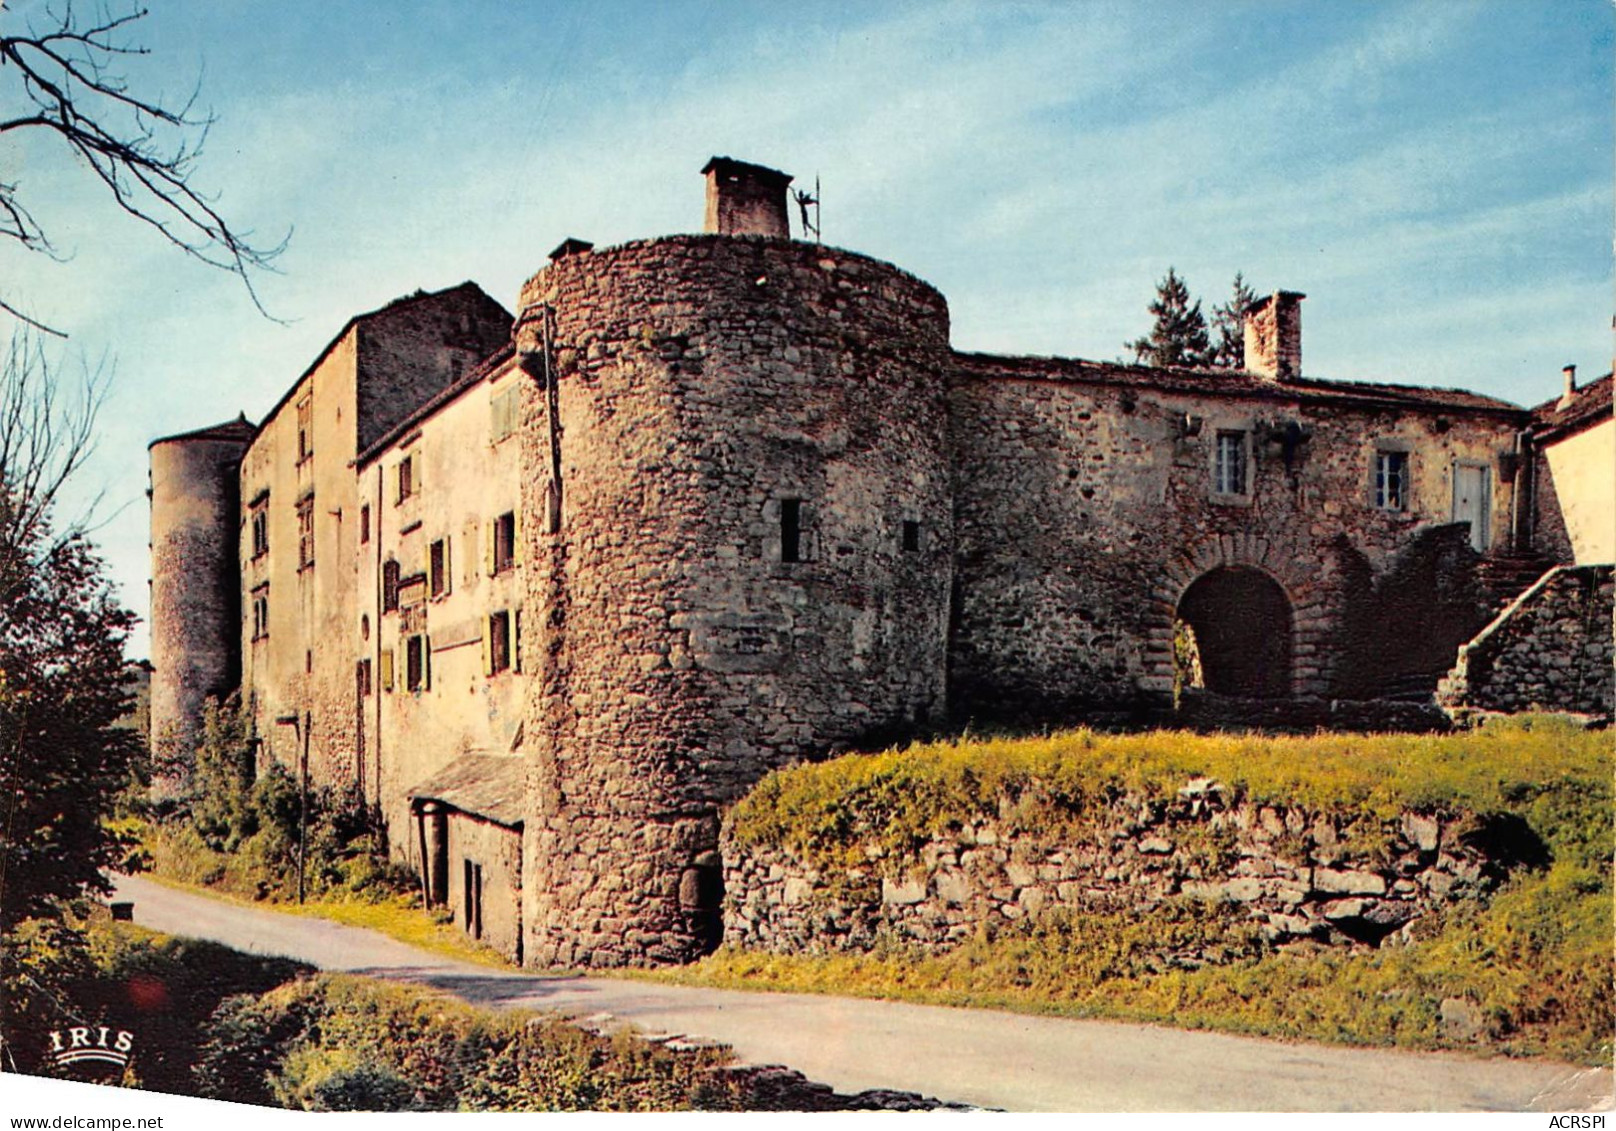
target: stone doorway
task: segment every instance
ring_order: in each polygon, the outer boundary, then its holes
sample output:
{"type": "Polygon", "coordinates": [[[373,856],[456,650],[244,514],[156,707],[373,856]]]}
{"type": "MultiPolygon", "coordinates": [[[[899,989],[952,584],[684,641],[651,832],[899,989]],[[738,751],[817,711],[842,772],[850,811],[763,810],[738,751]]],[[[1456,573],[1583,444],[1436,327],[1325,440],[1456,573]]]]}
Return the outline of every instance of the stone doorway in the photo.
{"type": "Polygon", "coordinates": [[[1282,587],[1264,571],[1248,567],[1230,566],[1214,568],[1194,581],[1179,600],[1176,619],[1189,627],[1199,671],[1199,685],[1218,694],[1251,698],[1285,698],[1291,696],[1293,619],[1290,600],[1282,587]]]}

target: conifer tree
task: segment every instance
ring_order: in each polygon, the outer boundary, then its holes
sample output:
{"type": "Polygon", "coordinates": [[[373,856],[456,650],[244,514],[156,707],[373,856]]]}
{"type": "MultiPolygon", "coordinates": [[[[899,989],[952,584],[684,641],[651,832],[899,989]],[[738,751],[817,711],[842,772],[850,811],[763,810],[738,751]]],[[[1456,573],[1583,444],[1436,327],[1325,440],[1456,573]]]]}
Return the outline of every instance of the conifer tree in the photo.
{"type": "Polygon", "coordinates": [[[1244,367],[1244,315],[1257,299],[1257,294],[1245,281],[1242,273],[1237,273],[1233,281],[1229,302],[1213,307],[1211,326],[1215,334],[1208,361],[1211,366],[1219,368],[1240,369],[1244,367]]]}
{"type": "Polygon", "coordinates": [[[1207,324],[1198,299],[1193,302],[1185,282],[1171,266],[1166,276],[1157,286],[1157,297],[1148,307],[1155,319],[1150,335],[1127,343],[1139,363],[1157,367],[1195,367],[1207,365],[1210,351],[1207,324]]]}

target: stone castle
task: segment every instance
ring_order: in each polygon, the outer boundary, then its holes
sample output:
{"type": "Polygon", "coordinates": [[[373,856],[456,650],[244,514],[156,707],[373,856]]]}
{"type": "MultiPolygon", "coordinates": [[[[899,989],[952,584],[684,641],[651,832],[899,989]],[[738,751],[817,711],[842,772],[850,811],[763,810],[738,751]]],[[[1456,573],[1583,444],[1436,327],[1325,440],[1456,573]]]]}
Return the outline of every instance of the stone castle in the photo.
{"type": "MultiPolygon", "coordinates": [[[[532,965],[681,962],[714,946],[724,931],[719,831],[722,810],[773,767],[969,720],[1160,720],[1178,699],[1324,711],[1347,701],[1429,698],[1458,655],[1522,591],[1582,594],[1609,604],[1609,569],[1575,590],[1564,567],[1614,558],[1609,376],[1536,412],[1465,391],[1322,380],[1303,374],[1299,294],[1280,291],[1248,312],[1244,370],[1186,370],[954,351],[944,296],[892,265],[789,236],[786,175],[722,157],[707,163],[706,231],[599,248],[568,238],[520,292],[515,318],[473,284],[411,296],[350,320],[258,425],[241,420],[152,442],[152,732],[158,741],[192,742],[204,697],[242,690],[262,751],[318,783],[351,786],[381,811],[394,849],[467,930],[532,965]]],[[[1546,684],[1570,708],[1610,711],[1609,631],[1590,679],[1546,684]]],[[[1444,692],[1485,707],[1499,651],[1444,692]]]]}

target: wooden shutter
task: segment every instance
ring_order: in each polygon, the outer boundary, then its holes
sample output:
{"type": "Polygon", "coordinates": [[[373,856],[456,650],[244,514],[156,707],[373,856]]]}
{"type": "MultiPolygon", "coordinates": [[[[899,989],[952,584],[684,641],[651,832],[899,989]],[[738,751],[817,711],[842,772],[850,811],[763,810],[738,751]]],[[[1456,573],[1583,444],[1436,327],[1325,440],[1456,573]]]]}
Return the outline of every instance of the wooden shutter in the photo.
{"type": "Polygon", "coordinates": [[[453,592],[451,550],[452,537],[447,532],[442,541],[442,590],[445,595],[453,592]]]}
{"type": "Polygon", "coordinates": [[[381,684],[384,691],[390,692],[394,690],[394,653],[392,649],[383,649],[380,654],[381,666],[381,684]]]}
{"type": "Polygon", "coordinates": [[[432,658],[430,637],[424,634],[421,638],[422,644],[423,688],[430,691],[432,684],[432,658]]]}
{"type": "Polygon", "coordinates": [[[523,533],[522,508],[519,502],[513,511],[511,560],[513,565],[520,565],[523,559],[523,533]]]}
{"type": "Polygon", "coordinates": [[[511,650],[513,670],[519,673],[523,671],[522,660],[522,610],[518,608],[512,613],[512,625],[511,650]]]}
{"type": "Polygon", "coordinates": [[[490,577],[495,574],[495,549],[497,530],[497,519],[486,521],[484,525],[485,572],[490,577]]]}
{"type": "Polygon", "coordinates": [[[485,676],[493,676],[491,636],[491,619],[485,615],[481,620],[481,632],[482,668],[485,676]]]}

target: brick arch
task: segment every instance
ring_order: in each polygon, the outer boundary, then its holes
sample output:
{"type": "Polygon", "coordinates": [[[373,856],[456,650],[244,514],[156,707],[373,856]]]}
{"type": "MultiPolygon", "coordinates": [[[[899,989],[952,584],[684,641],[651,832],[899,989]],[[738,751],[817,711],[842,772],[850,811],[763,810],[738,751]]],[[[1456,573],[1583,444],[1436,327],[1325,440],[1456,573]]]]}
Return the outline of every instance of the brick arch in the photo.
{"type": "Polygon", "coordinates": [[[1166,563],[1151,592],[1145,636],[1147,661],[1142,686],[1149,691],[1170,692],[1173,684],[1173,623],[1183,596],[1195,581],[1218,568],[1252,569],[1266,575],[1281,587],[1290,603],[1292,616],[1291,663],[1291,695],[1299,696],[1324,694],[1325,676],[1318,659],[1325,654],[1329,624],[1326,592],[1317,567],[1317,555],[1291,539],[1273,539],[1245,533],[1212,536],[1188,546],[1166,563]]]}

